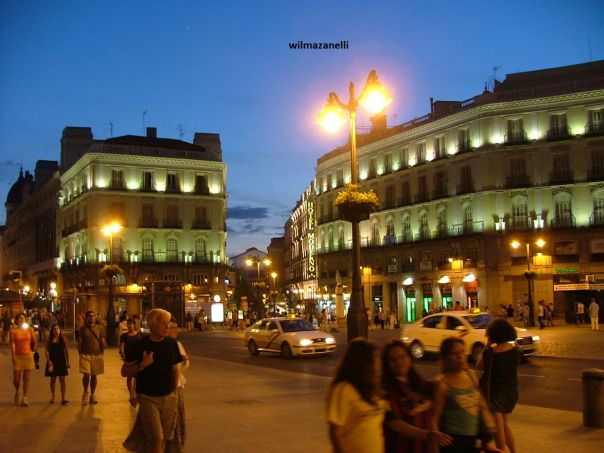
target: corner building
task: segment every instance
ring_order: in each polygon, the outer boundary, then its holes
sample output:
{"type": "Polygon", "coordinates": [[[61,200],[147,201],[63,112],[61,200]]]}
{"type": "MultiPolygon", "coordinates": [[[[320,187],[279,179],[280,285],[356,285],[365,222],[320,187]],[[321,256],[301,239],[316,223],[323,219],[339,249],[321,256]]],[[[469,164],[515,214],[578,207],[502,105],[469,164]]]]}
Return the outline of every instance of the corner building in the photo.
{"type": "MultiPolygon", "coordinates": [[[[504,82],[495,81],[494,89],[463,101],[432,101],[429,114],[388,129],[378,117],[370,134],[358,136],[359,177],[363,190],[373,189],[380,197],[381,207],[360,225],[362,275],[366,308],[394,311],[402,322],[412,322],[430,309],[449,308],[458,300],[462,306],[495,309],[501,304],[514,304],[527,300],[530,284],[535,305],[540,299],[554,303],[557,316],[572,321],[574,301],[596,298],[603,303],[604,275],[604,61],[506,75],[504,82]],[[546,242],[541,249],[535,243],[539,238],[546,242]],[[515,250],[510,246],[514,240],[522,245],[515,250]],[[529,264],[534,277],[526,279],[529,264]]],[[[338,192],[350,179],[350,147],[343,145],[318,159],[312,193],[316,211],[315,248],[318,285],[332,299],[338,273],[350,288],[351,224],[342,220],[334,201],[338,192]]],[[[312,247],[292,243],[291,257],[299,256],[301,249],[313,254],[312,247]]],[[[333,299],[322,302],[333,307],[333,299]]]]}
{"type": "Polygon", "coordinates": [[[61,184],[59,224],[60,244],[59,250],[64,292],[78,305],[77,313],[89,308],[102,314],[107,311],[108,284],[98,275],[102,265],[110,263],[119,265],[125,273],[117,278],[114,293],[115,312],[123,310],[133,313],[145,310],[145,303],[158,296],[155,291],[183,292],[186,310],[195,313],[218,295],[225,301],[227,297],[225,280],[228,270],[226,250],[226,165],[223,161],[219,134],[195,133],[193,143],[172,139],[158,138],[156,128],[147,128],[146,136],[129,135],[102,140],[93,139],[91,128],[82,127],[66,127],[61,142],[61,184]],[[103,234],[103,227],[114,222],[123,228],[109,236],[103,234]],[[150,282],[165,282],[156,288],[150,282]]]}

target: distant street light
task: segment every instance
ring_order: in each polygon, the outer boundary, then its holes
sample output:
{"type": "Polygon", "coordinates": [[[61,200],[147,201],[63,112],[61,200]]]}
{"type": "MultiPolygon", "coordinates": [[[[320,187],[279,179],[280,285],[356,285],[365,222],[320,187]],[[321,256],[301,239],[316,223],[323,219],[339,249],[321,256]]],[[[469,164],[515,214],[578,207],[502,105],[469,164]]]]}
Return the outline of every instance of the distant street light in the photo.
{"type": "MultiPolygon", "coordinates": [[[[529,308],[529,318],[527,321],[527,327],[535,327],[534,315],[533,294],[532,282],[535,276],[535,273],[531,271],[531,243],[528,241],[525,242],[526,251],[527,267],[527,271],[524,275],[527,280],[527,304],[529,308]]],[[[534,244],[538,247],[541,248],[546,244],[544,240],[540,238],[536,240],[534,244]]],[[[522,244],[519,241],[515,240],[511,242],[512,248],[516,249],[520,248],[522,244]]]]}
{"type": "MultiPolygon", "coordinates": [[[[351,179],[351,185],[358,185],[358,173],[356,149],[356,112],[358,104],[362,105],[374,115],[380,112],[393,100],[379,81],[376,71],[372,70],[368,77],[360,97],[355,99],[355,88],[353,82],[349,83],[349,100],[347,104],[341,101],[335,92],[329,92],[327,103],[319,116],[318,122],[329,132],[336,132],[346,121],[344,111],[348,112],[349,119],[351,179]]],[[[366,309],[363,302],[362,285],[360,273],[360,248],[359,219],[351,219],[352,229],[352,290],[347,319],[347,334],[348,342],[357,337],[367,337],[368,326],[366,309]]]]}
{"type": "Polygon", "coordinates": [[[276,317],[276,302],[277,296],[276,283],[276,279],[278,275],[277,273],[273,271],[270,275],[271,275],[273,282],[273,293],[274,291],[273,298],[273,312],[276,317]]]}
{"type": "Polygon", "coordinates": [[[113,246],[114,234],[119,233],[123,227],[118,222],[114,222],[102,228],[102,231],[104,235],[109,237],[109,255],[108,264],[102,269],[104,276],[109,278],[108,299],[107,314],[106,318],[107,322],[106,331],[106,335],[108,344],[113,346],[117,345],[117,339],[115,331],[117,324],[115,317],[115,312],[113,300],[113,280],[120,272],[119,266],[113,264],[113,246]]]}

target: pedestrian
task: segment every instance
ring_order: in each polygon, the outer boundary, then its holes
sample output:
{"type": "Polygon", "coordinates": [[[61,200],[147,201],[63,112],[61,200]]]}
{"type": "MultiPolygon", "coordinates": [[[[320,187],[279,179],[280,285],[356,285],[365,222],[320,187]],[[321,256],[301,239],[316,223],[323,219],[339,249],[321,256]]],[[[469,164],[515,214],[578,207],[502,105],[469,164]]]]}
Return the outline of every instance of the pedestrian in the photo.
{"type": "Polygon", "coordinates": [[[53,404],[55,400],[56,379],[59,378],[62,405],[67,405],[69,401],[66,398],[66,383],[65,378],[68,374],[68,370],[70,366],[68,346],[59,324],[55,323],[51,327],[49,335],[49,339],[46,346],[45,354],[47,362],[45,369],[45,376],[50,378],[50,387],[51,395],[50,404],[53,404]]]}
{"type": "Polygon", "coordinates": [[[11,328],[9,338],[13,368],[13,384],[15,388],[15,392],[14,401],[16,405],[28,406],[29,404],[27,396],[29,388],[30,378],[30,372],[36,367],[34,358],[34,354],[37,354],[37,339],[34,330],[25,321],[25,315],[19,312],[14,319],[15,327],[11,328]]]}
{"type": "Polygon", "coordinates": [[[576,318],[577,324],[583,324],[584,322],[584,309],[585,311],[584,305],[581,301],[577,301],[576,304],[576,318]]]}
{"type": "Polygon", "coordinates": [[[508,423],[508,417],[513,411],[518,400],[518,382],[517,371],[521,358],[521,353],[515,343],[517,335],[515,328],[509,323],[502,319],[495,319],[487,326],[486,335],[489,343],[476,363],[476,368],[483,371],[480,381],[480,388],[494,416],[497,429],[495,439],[497,448],[505,451],[506,444],[510,453],[516,453],[514,438],[508,423]]]}
{"type": "Polygon", "coordinates": [[[524,327],[528,327],[530,323],[530,309],[528,303],[524,303],[523,302],[521,312],[522,310],[522,319],[523,325],[524,327]]]}
{"type": "Polygon", "coordinates": [[[545,324],[544,325],[545,316],[545,311],[544,302],[545,301],[541,300],[538,302],[537,311],[538,319],[541,331],[543,328],[544,330],[545,324]]]}
{"type": "MultiPolygon", "coordinates": [[[[136,324],[134,319],[131,318],[126,320],[127,331],[120,336],[119,351],[122,360],[124,360],[133,344],[141,339],[142,339],[142,333],[136,330],[136,324]]],[[[137,400],[134,385],[134,379],[135,378],[128,376],[126,380],[128,392],[129,392],[129,401],[132,406],[136,408],[137,400]]]]}
{"type": "Polygon", "coordinates": [[[454,311],[462,311],[463,309],[460,303],[460,301],[457,301],[455,302],[454,311]]]}
{"type": "Polygon", "coordinates": [[[442,375],[439,377],[434,399],[435,406],[432,421],[432,431],[440,430],[452,437],[453,443],[440,449],[442,453],[462,453],[479,452],[476,446],[479,436],[480,417],[488,411],[486,404],[480,393],[476,376],[474,371],[468,369],[466,349],[463,340],[458,337],[448,337],[441,342],[440,352],[442,375]]]}
{"type": "Polygon", "coordinates": [[[324,331],[322,332],[327,332],[328,330],[328,325],[327,312],[325,308],[323,308],[320,314],[319,321],[320,330],[324,331]]]}
{"type": "Polygon", "coordinates": [[[128,332],[127,320],[128,320],[127,316],[123,315],[121,315],[119,319],[118,328],[118,340],[123,334],[128,332]]]}
{"type": "Polygon", "coordinates": [[[170,327],[170,336],[176,340],[183,361],[177,365],[176,393],[178,398],[177,412],[175,426],[175,432],[172,440],[167,442],[166,447],[166,453],[179,453],[184,450],[186,434],[186,422],[184,400],[184,389],[186,382],[184,375],[184,371],[190,367],[190,361],[183,344],[177,338],[179,330],[178,325],[173,318],[170,327]]]}
{"type": "Polygon", "coordinates": [[[385,321],[386,319],[384,313],[382,309],[380,309],[379,312],[379,321],[382,332],[383,331],[385,326],[385,321]]]}
{"type": "Polygon", "coordinates": [[[384,427],[387,452],[398,453],[437,452],[437,445],[444,445],[451,440],[449,436],[437,431],[431,432],[430,427],[433,405],[432,400],[433,386],[416,371],[411,354],[405,343],[397,339],[392,339],[386,345],[382,353],[382,385],[384,392],[384,398],[389,401],[392,412],[402,422],[401,427],[406,430],[404,433],[396,432],[387,426],[384,427]]]}
{"type": "Polygon", "coordinates": [[[8,309],[4,311],[2,318],[2,341],[1,339],[2,344],[8,344],[9,340],[9,333],[11,326],[11,322],[10,315],[8,309]]]}
{"type": "Polygon", "coordinates": [[[170,330],[171,314],[165,310],[156,308],[149,311],[147,315],[147,324],[150,330],[150,334],[133,344],[122,367],[122,376],[136,377],[136,390],[139,408],[136,421],[131,432],[123,444],[125,448],[131,451],[140,451],[156,453],[163,453],[167,441],[173,440],[178,404],[178,398],[175,392],[176,387],[177,365],[183,361],[177,342],[174,338],[169,337],[170,330]]]}
{"type": "Polygon", "coordinates": [[[106,345],[106,338],[104,329],[100,325],[96,324],[97,317],[95,311],[87,311],[85,318],[85,323],[80,329],[78,341],[79,363],[79,369],[83,376],[83,387],[82,404],[90,403],[95,404],[98,402],[95,395],[98,381],[97,376],[104,373],[104,349],[106,345]]]}
{"type": "Polygon", "coordinates": [[[554,327],[553,318],[554,320],[554,315],[553,304],[551,303],[545,306],[545,316],[546,326],[549,326],[554,327]]]}
{"type": "Polygon", "coordinates": [[[187,311],[185,318],[186,327],[188,332],[191,332],[193,329],[193,318],[190,311],[187,311]]]}
{"type": "Polygon", "coordinates": [[[511,318],[511,322],[515,321],[514,320],[514,309],[512,305],[513,304],[509,304],[506,310],[506,314],[507,318],[511,318]]]}
{"type": "Polygon", "coordinates": [[[591,321],[591,327],[592,331],[598,331],[599,329],[599,306],[595,299],[596,298],[592,298],[589,306],[588,309],[591,321]]]}

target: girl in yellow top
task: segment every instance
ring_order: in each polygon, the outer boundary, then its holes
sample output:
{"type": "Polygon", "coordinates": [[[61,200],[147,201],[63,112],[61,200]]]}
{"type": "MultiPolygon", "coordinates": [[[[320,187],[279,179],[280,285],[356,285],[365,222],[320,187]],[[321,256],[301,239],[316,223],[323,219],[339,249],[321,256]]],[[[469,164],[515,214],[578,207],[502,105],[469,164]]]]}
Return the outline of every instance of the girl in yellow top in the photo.
{"type": "Polygon", "coordinates": [[[29,389],[30,375],[30,371],[35,368],[34,358],[34,354],[37,350],[37,340],[34,330],[26,323],[24,314],[20,313],[15,318],[15,326],[10,331],[10,340],[13,368],[13,382],[15,389],[15,396],[14,400],[16,405],[28,406],[27,394],[29,389]],[[23,377],[22,392],[21,389],[21,375],[23,377]]]}

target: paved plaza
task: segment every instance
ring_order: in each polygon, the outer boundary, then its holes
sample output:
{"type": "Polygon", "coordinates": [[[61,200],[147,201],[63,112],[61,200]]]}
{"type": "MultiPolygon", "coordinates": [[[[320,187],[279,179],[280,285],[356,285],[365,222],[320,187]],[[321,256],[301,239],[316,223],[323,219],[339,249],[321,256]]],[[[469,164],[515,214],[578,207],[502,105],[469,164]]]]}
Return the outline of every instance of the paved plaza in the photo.
{"type": "MultiPolygon", "coordinates": [[[[185,392],[188,434],[186,452],[250,452],[255,451],[299,453],[307,452],[318,453],[330,451],[324,415],[324,398],[330,378],[254,366],[242,366],[232,362],[193,356],[191,368],[187,372],[188,383],[185,392]]],[[[124,452],[121,444],[133,422],[135,411],[128,404],[124,379],[118,374],[121,363],[115,348],[106,351],[106,373],[99,378],[98,405],[81,405],[81,375],[73,368],[68,379],[68,399],[72,402],[66,407],[49,403],[48,379],[43,377],[43,370],[33,371],[29,408],[14,406],[9,349],[3,344],[0,348],[1,383],[0,388],[0,406],[3,415],[0,427],[0,452],[79,452],[124,452]]],[[[597,430],[582,427],[582,413],[518,405],[510,419],[520,453],[600,451],[604,441],[604,429],[597,430]]],[[[592,333],[583,327],[565,326],[543,331],[544,343],[552,342],[550,354],[579,354],[584,351],[603,357],[604,332],[592,333]],[[575,346],[557,347],[558,343],[575,336],[577,331],[581,339],[575,346]]],[[[394,331],[372,332],[370,336],[393,335],[394,331]]],[[[241,332],[212,332],[212,334],[239,336],[241,332]]],[[[77,365],[77,352],[71,348],[72,362],[77,365]]]]}

